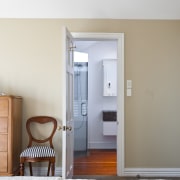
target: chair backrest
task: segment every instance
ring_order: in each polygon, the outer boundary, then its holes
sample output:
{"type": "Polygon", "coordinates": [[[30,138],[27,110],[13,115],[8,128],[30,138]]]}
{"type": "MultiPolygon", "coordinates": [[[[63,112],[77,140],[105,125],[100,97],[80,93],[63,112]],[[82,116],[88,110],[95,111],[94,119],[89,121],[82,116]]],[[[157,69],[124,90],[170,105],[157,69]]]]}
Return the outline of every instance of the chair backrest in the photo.
{"type": "Polygon", "coordinates": [[[44,143],[49,142],[51,148],[55,148],[53,146],[52,140],[55,132],[57,128],[57,122],[55,118],[47,116],[36,116],[29,118],[26,123],[26,126],[27,132],[29,136],[29,142],[28,147],[32,146],[33,142],[38,143],[44,143]],[[41,139],[33,136],[31,125],[34,123],[35,123],[39,125],[39,124],[43,124],[50,123],[53,125],[52,129],[49,134],[51,135],[48,135],[45,139],[41,139]]]}

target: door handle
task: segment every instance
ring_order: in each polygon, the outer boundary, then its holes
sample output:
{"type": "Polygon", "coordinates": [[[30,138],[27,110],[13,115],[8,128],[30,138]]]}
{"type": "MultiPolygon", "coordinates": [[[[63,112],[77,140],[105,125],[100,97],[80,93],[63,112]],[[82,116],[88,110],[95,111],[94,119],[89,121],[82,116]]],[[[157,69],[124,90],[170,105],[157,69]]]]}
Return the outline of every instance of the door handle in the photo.
{"type": "Polygon", "coordinates": [[[63,129],[63,127],[61,126],[57,126],[57,130],[59,131],[63,129]]]}
{"type": "Polygon", "coordinates": [[[81,115],[83,116],[87,116],[87,106],[85,102],[84,102],[82,103],[81,104],[81,115]]]}
{"type": "Polygon", "coordinates": [[[70,132],[72,129],[72,127],[70,126],[62,126],[64,127],[59,126],[58,125],[57,130],[61,130],[65,131],[69,130],[70,132]]]}
{"type": "Polygon", "coordinates": [[[66,126],[66,130],[67,130],[71,131],[72,129],[72,127],[70,126],[66,126]]]}

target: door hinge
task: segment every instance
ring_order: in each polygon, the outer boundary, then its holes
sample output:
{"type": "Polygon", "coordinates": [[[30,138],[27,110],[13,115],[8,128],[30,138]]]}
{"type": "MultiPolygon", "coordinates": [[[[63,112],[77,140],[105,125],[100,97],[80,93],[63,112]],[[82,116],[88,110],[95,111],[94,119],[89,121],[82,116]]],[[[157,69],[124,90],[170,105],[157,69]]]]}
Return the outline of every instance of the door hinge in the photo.
{"type": "Polygon", "coordinates": [[[76,45],[74,44],[73,43],[72,41],[69,47],[69,51],[74,51],[75,48],[76,50],[76,45]]]}

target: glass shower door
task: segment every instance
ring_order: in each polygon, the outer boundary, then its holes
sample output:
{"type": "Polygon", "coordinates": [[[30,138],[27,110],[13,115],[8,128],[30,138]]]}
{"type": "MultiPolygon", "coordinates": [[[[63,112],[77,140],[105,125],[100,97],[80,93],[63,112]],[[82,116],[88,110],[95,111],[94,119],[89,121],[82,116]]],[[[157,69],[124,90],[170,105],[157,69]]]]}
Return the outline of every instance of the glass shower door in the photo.
{"type": "Polygon", "coordinates": [[[75,62],[74,65],[74,153],[75,157],[79,155],[81,155],[87,152],[88,142],[88,116],[87,112],[88,96],[88,63],[86,62],[75,62]]]}

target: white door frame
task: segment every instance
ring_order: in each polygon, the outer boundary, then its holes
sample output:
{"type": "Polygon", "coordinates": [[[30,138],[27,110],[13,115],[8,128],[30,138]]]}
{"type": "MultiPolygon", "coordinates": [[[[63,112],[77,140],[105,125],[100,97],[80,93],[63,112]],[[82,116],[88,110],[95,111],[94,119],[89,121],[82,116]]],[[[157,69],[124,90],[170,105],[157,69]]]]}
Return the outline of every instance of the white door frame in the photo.
{"type": "Polygon", "coordinates": [[[80,40],[84,39],[87,40],[91,39],[92,40],[117,40],[118,44],[117,51],[117,60],[118,58],[117,65],[117,89],[118,87],[117,96],[117,121],[118,127],[117,125],[118,130],[117,137],[117,175],[119,176],[123,176],[124,172],[124,165],[125,157],[124,146],[125,148],[124,139],[124,33],[80,33],[82,32],[74,33],[72,31],[72,34],[73,38],[77,40],[79,39],[80,40]]]}

